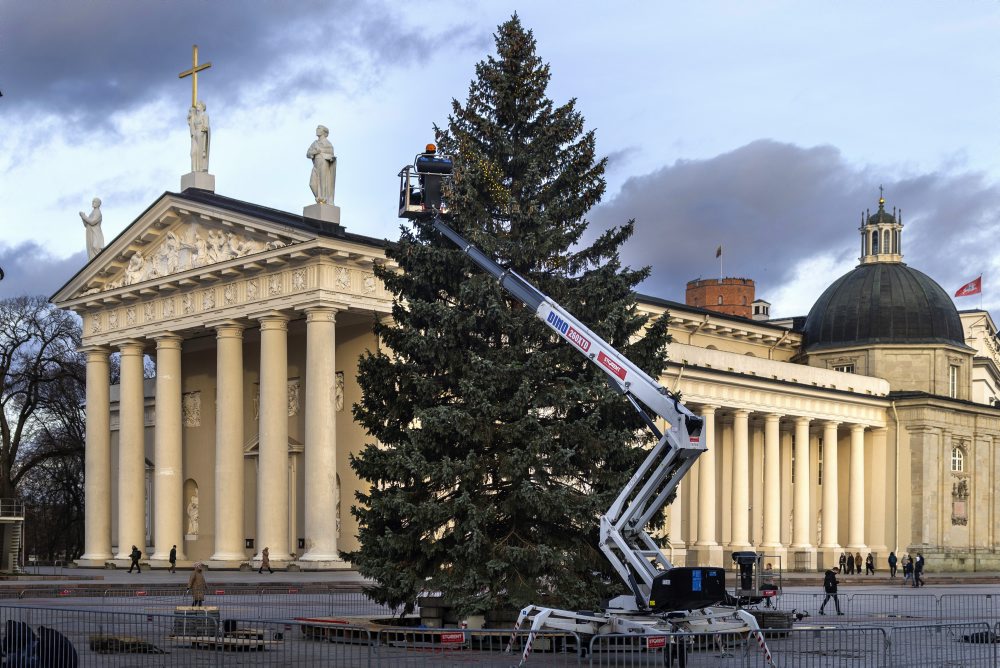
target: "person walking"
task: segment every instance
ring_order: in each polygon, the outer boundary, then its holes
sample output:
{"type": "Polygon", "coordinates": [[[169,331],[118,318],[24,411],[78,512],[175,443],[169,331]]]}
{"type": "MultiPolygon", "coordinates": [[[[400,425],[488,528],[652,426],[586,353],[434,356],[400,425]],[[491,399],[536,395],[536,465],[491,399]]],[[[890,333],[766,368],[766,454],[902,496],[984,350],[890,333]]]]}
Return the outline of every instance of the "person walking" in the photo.
{"type": "Polygon", "coordinates": [[[137,573],[141,574],[141,567],[139,563],[141,556],[141,552],[136,545],[132,545],[130,556],[131,561],[128,573],[132,573],[133,566],[137,571],[137,573]]]}
{"type": "Polygon", "coordinates": [[[903,580],[904,587],[907,583],[907,582],[911,580],[913,572],[913,561],[911,556],[907,555],[904,557],[903,568],[904,577],[903,580]]]}
{"type": "Polygon", "coordinates": [[[865,563],[866,575],[874,575],[875,571],[875,565],[874,558],[871,552],[869,552],[866,558],[865,563]]]}
{"type": "Polygon", "coordinates": [[[888,559],[888,563],[890,574],[890,578],[893,579],[896,577],[897,567],[898,560],[894,552],[890,552],[888,559]]]}
{"type": "Polygon", "coordinates": [[[849,553],[848,552],[847,561],[847,569],[846,574],[853,574],[855,567],[854,555],[849,553]]]}
{"type": "Polygon", "coordinates": [[[192,606],[199,607],[203,606],[204,601],[207,588],[207,583],[203,573],[203,566],[200,562],[195,564],[194,569],[189,578],[188,588],[192,596],[192,606]]]}
{"type": "Polygon", "coordinates": [[[855,558],[856,574],[858,575],[862,574],[862,558],[860,552],[855,552],[855,558]]]}
{"type": "Polygon", "coordinates": [[[259,575],[265,568],[270,572],[268,573],[273,573],[273,569],[271,568],[269,558],[269,548],[265,547],[262,551],[261,556],[261,565],[258,571],[259,575]]]}
{"type": "Polygon", "coordinates": [[[913,572],[913,587],[917,587],[924,586],[923,574],[925,561],[922,553],[918,553],[913,572]]]}
{"type": "Polygon", "coordinates": [[[824,590],[826,595],[819,609],[819,615],[825,615],[824,609],[826,604],[832,599],[838,615],[844,615],[840,607],[838,593],[838,581],[836,577],[840,569],[835,567],[826,571],[824,578],[824,590]]]}
{"type": "Polygon", "coordinates": [[[176,573],[176,562],[177,556],[176,545],[173,545],[169,553],[168,561],[170,565],[168,571],[171,573],[176,573]]]}

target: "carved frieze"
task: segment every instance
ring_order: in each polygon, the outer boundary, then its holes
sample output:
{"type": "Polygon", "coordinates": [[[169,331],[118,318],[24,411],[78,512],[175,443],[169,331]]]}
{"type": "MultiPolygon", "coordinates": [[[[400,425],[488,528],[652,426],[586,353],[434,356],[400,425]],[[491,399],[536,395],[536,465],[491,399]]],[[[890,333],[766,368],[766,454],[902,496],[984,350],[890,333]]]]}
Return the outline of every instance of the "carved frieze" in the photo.
{"type": "Polygon", "coordinates": [[[191,293],[187,293],[182,296],[182,307],[184,315],[191,315],[194,311],[194,298],[191,293]]]}
{"type": "Polygon", "coordinates": [[[292,272],[292,289],[296,291],[304,290],[306,282],[305,269],[298,269],[292,272]]]}
{"type": "Polygon", "coordinates": [[[118,314],[117,310],[111,310],[108,314],[108,325],[110,330],[118,329],[118,314]]]}
{"type": "Polygon", "coordinates": [[[203,310],[210,310],[215,308],[215,289],[208,289],[203,292],[202,298],[203,310]]]}
{"type": "Polygon", "coordinates": [[[174,302],[173,298],[167,298],[162,301],[161,310],[162,314],[164,318],[173,317],[175,313],[175,309],[174,302]]]}
{"type": "Polygon", "coordinates": [[[144,316],[144,322],[152,322],[155,318],[155,305],[151,302],[143,304],[144,316]]]}
{"type": "Polygon", "coordinates": [[[125,312],[126,316],[126,327],[134,327],[137,323],[137,318],[135,305],[127,307],[125,312]]]}
{"type": "Polygon", "coordinates": [[[237,295],[236,285],[232,284],[229,284],[224,287],[224,303],[227,307],[233,305],[236,301],[236,293],[237,295]]]}
{"type": "Polygon", "coordinates": [[[336,272],[336,277],[335,279],[337,288],[345,291],[349,289],[351,284],[351,279],[350,270],[344,267],[337,267],[336,272]]]}
{"type": "Polygon", "coordinates": [[[100,314],[95,314],[91,316],[90,324],[90,328],[91,334],[99,334],[101,331],[101,319],[100,314]]]}
{"type": "Polygon", "coordinates": [[[373,273],[366,273],[363,277],[363,294],[370,295],[374,293],[376,289],[376,281],[373,273]]]}
{"type": "Polygon", "coordinates": [[[248,279],[246,283],[246,297],[248,301],[253,301],[258,298],[260,286],[258,278],[248,279]]]}
{"type": "Polygon", "coordinates": [[[225,261],[283,247],[288,244],[283,240],[259,238],[251,234],[210,229],[198,224],[186,226],[181,232],[170,230],[158,245],[145,251],[134,251],[129,257],[127,265],[118,277],[103,285],[101,289],[112,289],[225,261]]]}
{"type": "Polygon", "coordinates": [[[276,296],[281,294],[281,275],[273,275],[268,277],[268,292],[269,296],[276,296]]]}

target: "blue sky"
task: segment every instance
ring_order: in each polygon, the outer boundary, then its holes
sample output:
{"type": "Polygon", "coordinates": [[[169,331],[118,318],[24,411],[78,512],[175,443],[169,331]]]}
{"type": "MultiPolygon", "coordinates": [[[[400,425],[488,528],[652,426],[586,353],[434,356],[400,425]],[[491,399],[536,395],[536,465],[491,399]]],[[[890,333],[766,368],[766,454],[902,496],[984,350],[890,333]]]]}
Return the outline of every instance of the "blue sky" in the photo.
{"type": "MultiPolygon", "coordinates": [[[[213,122],[211,167],[219,193],[294,212],[310,203],[308,147],[317,123],[328,125],[338,158],[337,202],[348,230],[376,237],[397,237],[395,173],[430,136],[432,123],[445,124],[452,97],[464,102],[476,63],[493,52],[493,31],[516,11],[537,39],[539,56],[551,65],[550,97],[560,104],[574,97],[609,164],[606,200],[588,216],[595,229],[636,218],[638,232],[623,253],[629,264],[654,267],[641,291],[682,302],[686,280],[719,275],[714,250],[722,243],[725,275],[754,278],[776,316],[804,315],[826,285],[857,263],[860,213],[877,205],[878,185],[885,185],[888,205],[903,208],[905,261],[953,291],[984,271],[984,307],[1000,307],[1000,266],[993,245],[1000,223],[1000,2],[985,2],[572,2],[263,2],[0,0],[0,265],[7,271],[0,297],[26,292],[50,294],[85,263],[83,226],[77,215],[95,195],[104,199],[104,235],[109,241],[189,169],[186,113],[191,87],[176,74],[190,66],[192,43],[214,66],[200,77],[199,91],[213,122]]],[[[978,307],[978,299],[958,299],[959,308],[978,307]]]]}

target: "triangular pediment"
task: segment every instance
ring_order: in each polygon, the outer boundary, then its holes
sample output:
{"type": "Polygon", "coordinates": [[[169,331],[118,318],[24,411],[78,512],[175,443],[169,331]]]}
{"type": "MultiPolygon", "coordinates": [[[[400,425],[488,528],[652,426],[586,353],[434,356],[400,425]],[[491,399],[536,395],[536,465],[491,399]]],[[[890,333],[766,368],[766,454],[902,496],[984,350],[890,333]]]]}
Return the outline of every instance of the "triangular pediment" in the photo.
{"type": "Polygon", "coordinates": [[[167,192],[133,222],[54,296],[52,301],[59,303],[94,296],[103,298],[169,281],[183,281],[186,277],[267,260],[287,253],[296,245],[316,238],[316,234],[250,215],[185,199],[167,192]]]}

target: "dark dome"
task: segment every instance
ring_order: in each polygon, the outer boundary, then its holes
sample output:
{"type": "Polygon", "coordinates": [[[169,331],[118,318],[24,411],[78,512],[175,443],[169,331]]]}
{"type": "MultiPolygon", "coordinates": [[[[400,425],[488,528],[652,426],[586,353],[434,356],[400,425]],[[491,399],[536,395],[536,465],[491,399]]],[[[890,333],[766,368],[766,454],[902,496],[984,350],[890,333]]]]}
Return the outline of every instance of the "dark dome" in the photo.
{"type": "Polygon", "coordinates": [[[950,298],[938,284],[926,275],[901,263],[879,262],[861,265],[838,279],[826,289],[810,310],[805,323],[805,344],[807,349],[825,348],[856,344],[925,343],[947,343],[965,345],[963,330],[957,310],[950,298]]]}

